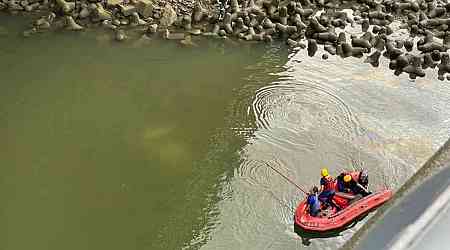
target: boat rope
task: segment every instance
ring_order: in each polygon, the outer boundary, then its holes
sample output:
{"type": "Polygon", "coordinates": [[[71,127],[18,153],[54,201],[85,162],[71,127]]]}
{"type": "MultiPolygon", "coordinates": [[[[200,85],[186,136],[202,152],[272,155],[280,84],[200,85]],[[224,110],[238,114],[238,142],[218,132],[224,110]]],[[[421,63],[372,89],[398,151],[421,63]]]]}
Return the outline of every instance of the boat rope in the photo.
{"type": "Polygon", "coordinates": [[[265,163],[265,164],[281,176],[289,182],[295,186],[301,191],[305,194],[308,195],[308,192],[307,192],[301,187],[289,178],[288,177],[284,175],[276,169],[267,163],[265,163]]]}

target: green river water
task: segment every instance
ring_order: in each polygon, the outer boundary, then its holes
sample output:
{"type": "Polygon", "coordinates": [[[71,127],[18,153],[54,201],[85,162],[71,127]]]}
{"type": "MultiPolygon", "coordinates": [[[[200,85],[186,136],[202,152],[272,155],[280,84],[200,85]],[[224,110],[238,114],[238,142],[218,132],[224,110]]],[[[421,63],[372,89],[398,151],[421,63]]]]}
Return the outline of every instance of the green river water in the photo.
{"type": "Polygon", "coordinates": [[[185,47],[173,41],[134,39],[121,43],[111,41],[112,34],[105,31],[51,32],[23,38],[20,33],[29,24],[26,20],[0,13],[0,250],[133,249],[335,249],[353,234],[354,228],[337,237],[312,240],[308,247],[293,231],[292,210],[302,198],[301,193],[261,163],[271,162],[301,185],[308,186],[317,181],[320,167],[327,166],[334,175],[343,168],[362,166],[369,168],[373,187],[386,185],[396,189],[447,139],[450,123],[450,89],[447,83],[437,82],[433,73],[412,83],[406,76],[396,77],[383,66],[376,69],[356,58],[341,59],[334,57],[325,62],[318,56],[310,58],[303,51],[295,53],[278,44],[237,43],[218,40],[193,39],[198,46],[185,47]]]}
{"type": "Polygon", "coordinates": [[[210,43],[194,48],[184,48],[175,43],[158,40],[120,44],[107,40],[111,34],[90,32],[75,34],[69,32],[42,34],[25,40],[19,35],[26,23],[10,17],[0,16],[3,32],[0,38],[1,77],[0,106],[0,190],[1,204],[0,249],[179,249],[192,238],[193,231],[201,229],[205,225],[209,204],[217,191],[219,181],[239,164],[238,150],[245,140],[229,128],[250,125],[229,108],[242,104],[234,102],[237,89],[249,83],[246,76],[267,70],[263,67],[253,67],[264,55],[264,46],[228,46],[221,43],[210,43]]]}

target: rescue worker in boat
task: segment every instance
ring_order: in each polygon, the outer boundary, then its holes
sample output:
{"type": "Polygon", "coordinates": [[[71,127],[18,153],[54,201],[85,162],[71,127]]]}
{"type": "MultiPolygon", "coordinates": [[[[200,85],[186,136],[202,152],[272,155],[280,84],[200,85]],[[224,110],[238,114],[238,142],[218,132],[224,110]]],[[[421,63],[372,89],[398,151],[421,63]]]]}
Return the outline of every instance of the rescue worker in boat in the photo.
{"type": "Polygon", "coordinates": [[[314,186],[308,195],[307,201],[309,212],[310,215],[314,217],[318,216],[320,212],[321,203],[319,200],[318,196],[318,192],[319,190],[317,186],[314,186]]]}
{"type": "Polygon", "coordinates": [[[331,176],[329,174],[327,169],[323,168],[321,171],[320,188],[319,200],[323,203],[333,206],[339,209],[341,208],[335,204],[332,199],[335,193],[335,179],[331,176]]]}
{"type": "Polygon", "coordinates": [[[361,184],[365,189],[368,189],[368,182],[369,182],[368,178],[368,174],[367,170],[363,169],[359,172],[359,174],[358,178],[359,177],[357,182],[361,184]]]}
{"type": "Polygon", "coordinates": [[[371,192],[367,189],[368,181],[368,177],[367,172],[363,171],[359,172],[358,175],[352,176],[352,174],[348,173],[341,173],[337,178],[337,188],[338,192],[352,193],[355,195],[361,194],[363,197],[371,194],[371,192]]]}

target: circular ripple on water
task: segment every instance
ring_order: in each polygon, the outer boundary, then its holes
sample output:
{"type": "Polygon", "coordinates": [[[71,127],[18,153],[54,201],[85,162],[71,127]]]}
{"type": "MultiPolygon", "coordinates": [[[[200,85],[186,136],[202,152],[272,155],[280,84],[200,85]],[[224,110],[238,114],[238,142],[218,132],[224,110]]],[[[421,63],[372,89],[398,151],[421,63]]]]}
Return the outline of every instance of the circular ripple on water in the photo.
{"type": "MultiPolygon", "coordinates": [[[[278,84],[265,87],[258,90],[248,111],[249,116],[253,116],[257,127],[252,137],[247,138],[248,143],[241,151],[242,162],[225,190],[233,194],[230,199],[221,201],[217,204],[221,211],[220,222],[215,232],[220,236],[209,242],[207,249],[299,249],[304,247],[297,235],[293,233],[293,214],[296,206],[304,197],[303,193],[268,166],[275,168],[288,178],[305,188],[317,183],[321,166],[327,166],[333,174],[338,173],[342,166],[364,162],[370,165],[379,165],[378,160],[373,153],[359,152],[359,145],[365,143],[364,138],[368,136],[361,127],[357,118],[352,112],[351,108],[338,96],[339,92],[331,86],[317,82],[301,82],[289,83],[290,79],[286,78],[278,84]]],[[[336,248],[353,232],[345,231],[343,238],[312,241],[313,249],[336,248]]]]}
{"type": "MultiPolygon", "coordinates": [[[[363,133],[358,120],[347,105],[339,97],[334,89],[328,86],[314,82],[285,83],[291,79],[287,78],[281,83],[261,88],[257,91],[251,106],[248,111],[250,115],[254,115],[257,127],[253,137],[248,139],[248,145],[241,151],[243,160],[235,175],[234,182],[229,184],[233,187],[233,202],[239,204],[228,211],[221,222],[232,228],[228,237],[236,242],[236,246],[243,247],[248,242],[260,244],[258,246],[252,245],[251,249],[264,248],[279,243],[281,248],[288,246],[282,244],[297,244],[297,240],[288,240],[299,236],[287,233],[282,236],[285,240],[278,239],[274,241],[271,236],[276,232],[292,232],[293,214],[298,202],[303,198],[303,193],[277,173],[269,167],[272,166],[288,178],[301,185],[304,189],[317,181],[318,177],[317,169],[324,163],[348,162],[352,155],[343,144],[352,142],[363,133]]],[[[337,172],[331,166],[330,171],[337,172]]]]}
{"type": "Polygon", "coordinates": [[[305,130],[311,130],[318,127],[328,127],[328,130],[333,131],[335,135],[347,140],[351,140],[356,136],[360,135],[361,133],[358,121],[344,101],[337,95],[333,89],[322,84],[313,82],[299,82],[301,83],[289,84],[282,83],[280,84],[267,86],[257,91],[255,98],[252,104],[252,108],[258,127],[268,129],[276,127],[290,128],[295,132],[299,132],[305,130]]]}
{"type": "MultiPolygon", "coordinates": [[[[277,79],[278,83],[257,90],[252,102],[246,112],[253,119],[257,129],[252,130],[252,136],[246,137],[248,143],[241,151],[241,163],[227,187],[233,194],[229,199],[219,202],[220,216],[218,225],[205,249],[336,249],[345,242],[362,223],[358,223],[356,227],[344,232],[338,237],[312,240],[310,246],[303,245],[301,240],[293,232],[293,210],[304,197],[302,193],[266,165],[270,164],[305,189],[318,182],[320,168],[326,166],[334,176],[342,170],[363,167],[369,169],[371,188],[375,189],[385,184],[394,188],[403,182],[406,174],[416,159],[408,159],[409,153],[398,153],[399,146],[408,152],[423,144],[414,138],[399,145],[399,138],[403,137],[404,131],[390,131],[398,126],[392,126],[392,116],[379,113],[378,109],[385,106],[388,110],[393,104],[398,111],[410,103],[411,93],[404,90],[405,98],[398,98],[394,104],[388,96],[398,96],[389,89],[384,89],[384,82],[393,78],[383,76],[374,80],[374,74],[363,67],[354,67],[353,61],[337,61],[324,67],[316,60],[311,63],[301,63],[290,71],[282,72],[277,79]],[[354,113],[358,114],[362,124],[354,113]]],[[[405,129],[411,123],[404,119],[405,129]]],[[[411,127],[411,133],[418,131],[411,127]]]]}
{"type": "MultiPolygon", "coordinates": [[[[357,166],[359,161],[354,159],[354,141],[363,135],[363,131],[356,116],[352,112],[349,106],[336,94],[336,90],[326,85],[310,81],[312,82],[282,83],[265,87],[258,90],[256,94],[250,110],[254,115],[258,129],[255,133],[258,143],[258,148],[246,147],[246,155],[257,156],[257,160],[274,161],[280,163],[280,166],[291,166],[299,162],[298,168],[302,169],[302,173],[293,173],[294,177],[301,178],[305,176],[315,174],[311,172],[314,168],[302,166],[317,163],[334,165],[335,159],[339,162],[352,162],[357,166]],[[297,156],[303,154],[306,159],[297,156]],[[257,150],[255,154],[252,150],[257,150]]],[[[261,178],[260,175],[249,173],[248,180],[261,178]]],[[[252,162],[242,164],[241,169],[247,169],[252,162]]],[[[286,78],[285,82],[290,80],[286,78]]]]}

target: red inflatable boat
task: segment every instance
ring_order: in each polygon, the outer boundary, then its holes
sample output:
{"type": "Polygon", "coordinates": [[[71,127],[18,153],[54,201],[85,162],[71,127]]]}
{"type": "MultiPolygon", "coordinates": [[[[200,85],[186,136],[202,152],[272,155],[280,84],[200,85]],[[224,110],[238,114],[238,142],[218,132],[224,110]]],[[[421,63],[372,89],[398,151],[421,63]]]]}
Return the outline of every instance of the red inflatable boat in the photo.
{"type": "Polygon", "coordinates": [[[318,216],[314,217],[309,214],[307,207],[306,199],[301,202],[297,208],[294,216],[295,224],[304,230],[308,231],[323,232],[342,228],[389,200],[392,196],[392,190],[381,190],[365,197],[358,199],[350,199],[354,197],[348,194],[336,193],[333,199],[339,205],[344,208],[337,212],[335,208],[330,208],[324,211],[318,216]]]}

